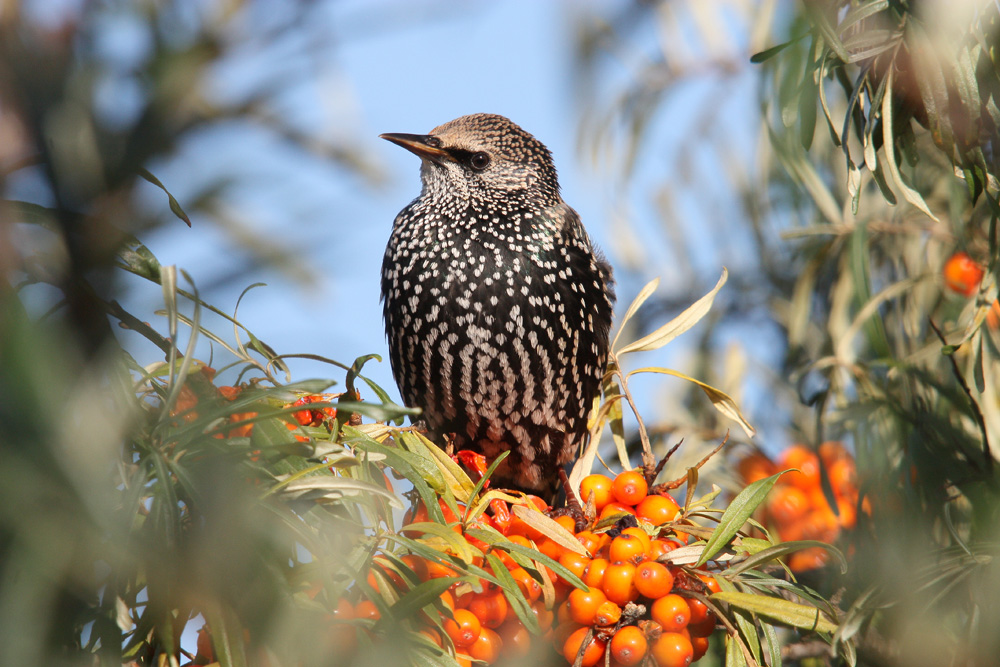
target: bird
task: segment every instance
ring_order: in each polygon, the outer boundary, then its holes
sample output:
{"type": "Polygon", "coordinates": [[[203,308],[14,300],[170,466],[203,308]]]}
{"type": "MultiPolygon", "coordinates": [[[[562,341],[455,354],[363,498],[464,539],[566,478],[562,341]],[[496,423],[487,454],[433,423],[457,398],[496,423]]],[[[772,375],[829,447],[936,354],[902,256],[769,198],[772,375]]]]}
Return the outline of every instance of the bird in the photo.
{"type": "Polygon", "coordinates": [[[405,405],[422,409],[422,418],[432,435],[449,436],[453,447],[483,454],[491,464],[503,451],[511,452],[491,476],[492,486],[542,495],[559,493],[559,470],[574,459],[588,435],[588,416],[606,370],[615,293],[612,268],[590,239],[577,213],[563,201],[551,152],[543,143],[504,116],[478,113],[460,117],[423,134],[386,133],[379,136],[421,157],[421,192],[394,220],[381,268],[381,297],[392,372],[405,405]]]}

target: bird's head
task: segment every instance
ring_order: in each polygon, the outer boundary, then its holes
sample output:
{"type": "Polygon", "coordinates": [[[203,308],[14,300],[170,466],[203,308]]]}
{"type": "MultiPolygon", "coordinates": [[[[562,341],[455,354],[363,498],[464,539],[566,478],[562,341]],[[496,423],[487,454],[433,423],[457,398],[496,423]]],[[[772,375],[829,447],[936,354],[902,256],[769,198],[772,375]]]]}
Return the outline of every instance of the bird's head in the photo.
{"type": "Polygon", "coordinates": [[[470,201],[483,200],[502,202],[512,199],[524,199],[549,204],[559,201],[558,182],[550,151],[542,143],[507,118],[491,114],[471,114],[438,126],[426,135],[387,133],[380,136],[422,157],[421,175],[425,191],[470,201]]]}

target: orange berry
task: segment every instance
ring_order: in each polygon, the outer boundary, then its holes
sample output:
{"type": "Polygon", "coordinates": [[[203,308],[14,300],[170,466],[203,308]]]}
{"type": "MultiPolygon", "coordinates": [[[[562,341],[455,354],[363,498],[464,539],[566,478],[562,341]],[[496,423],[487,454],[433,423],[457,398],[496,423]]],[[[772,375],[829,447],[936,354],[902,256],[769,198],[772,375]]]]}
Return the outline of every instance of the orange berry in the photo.
{"type": "Polygon", "coordinates": [[[569,550],[553,540],[546,538],[542,538],[536,545],[536,549],[545,555],[554,560],[558,561],[561,556],[569,550]]]}
{"type": "Polygon", "coordinates": [[[612,490],[612,481],[604,475],[596,474],[590,474],[581,481],[580,492],[581,497],[584,504],[588,503],[591,494],[593,494],[594,500],[594,505],[597,512],[601,511],[603,507],[613,500],[614,496],[612,490]]]}
{"type": "Polygon", "coordinates": [[[828,474],[832,488],[836,496],[850,496],[857,492],[856,470],[854,463],[850,458],[844,458],[831,462],[828,466],[828,474]]]}
{"type": "Polygon", "coordinates": [[[721,588],[718,582],[714,577],[707,575],[699,574],[698,577],[706,587],[710,593],[717,593],[721,591],[721,588]]]}
{"type": "Polygon", "coordinates": [[[587,567],[590,563],[592,559],[570,551],[568,551],[559,558],[560,564],[576,576],[582,578],[587,567]]]}
{"type": "Polygon", "coordinates": [[[653,561],[647,561],[637,565],[634,576],[634,583],[636,588],[642,596],[652,599],[660,598],[670,593],[673,586],[674,579],[666,565],[653,561]]]}
{"type": "Polygon", "coordinates": [[[482,628],[480,635],[476,638],[472,644],[468,646],[466,651],[472,658],[491,664],[497,660],[500,654],[503,644],[501,637],[494,630],[487,628],[482,628]]]}
{"type": "Polygon", "coordinates": [[[591,587],[602,587],[604,576],[607,568],[610,563],[607,559],[601,558],[595,558],[590,561],[587,567],[582,578],[585,584],[591,587]]]}
{"type": "Polygon", "coordinates": [[[632,563],[619,561],[609,564],[605,571],[602,584],[602,588],[607,598],[617,604],[622,605],[635,600],[639,597],[639,593],[635,586],[634,579],[635,567],[632,563]]]}
{"type": "Polygon", "coordinates": [[[640,518],[644,519],[656,526],[672,521],[676,518],[680,511],[679,506],[673,498],[667,495],[647,495],[636,507],[636,515],[640,518]]]}
{"type": "Polygon", "coordinates": [[[443,645],[442,639],[440,635],[435,628],[422,628],[419,632],[419,634],[423,635],[433,643],[439,647],[443,645]]]}
{"type": "Polygon", "coordinates": [[[576,520],[571,516],[564,514],[557,517],[553,520],[569,532],[575,535],[576,529],[576,520]]]}
{"type": "Polygon", "coordinates": [[[531,609],[536,618],[540,629],[543,633],[551,628],[555,619],[554,611],[547,609],[542,601],[538,601],[531,604],[531,609]]]}
{"type": "Polygon", "coordinates": [[[497,588],[474,595],[467,605],[467,610],[472,613],[479,619],[482,626],[488,628],[498,628],[504,621],[508,613],[509,605],[501,589],[497,588]]]}
{"type": "Polygon", "coordinates": [[[615,479],[612,484],[612,491],[617,501],[625,505],[634,506],[638,504],[646,497],[648,489],[648,485],[642,473],[637,470],[631,470],[620,473],[615,479]]]}
{"type": "Polygon", "coordinates": [[[793,553],[788,557],[788,565],[794,572],[801,572],[819,568],[825,565],[829,559],[829,553],[824,549],[818,547],[814,547],[793,553]]]}
{"type": "Polygon", "coordinates": [[[819,459],[816,454],[803,445],[793,445],[784,451],[779,459],[778,468],[783,470],[793,468],[797,469],[783,475],[780,479],[783,484],[790,484],[803,490],[807,491],[820,485],[819,459]]]}
{"type": "Polygon", "coordinates": [[[758,452],[753,452],[739,461],[737,468],[741,477],[748,484],[770,476],[776,472],[773,462],[763,454],[758,452]]]}
{"type": "Polygon", "coordinates": [[[803,517],[809,511],[810,503],[808,496],[802,489],[792,486],[775,486],[767,503],[768,512],[778,525],[788,525],[803,517]]]}
{"type": "Polygon", "coordinates": [[[468,647],[472,645],[480,635],[482,631],[481,623],[478,617],[470,611],[466,609],[455,609],[452,619],[445,618],[443,625],[445,631],[456,646],[463,647],[468,647]]]}
{"type": "Polygon", "coordinates": [[[358,602],[354,609],[354,617],[360,619],[378,620],[380,617],[380,613],[376,605],[370,600],[363,600],[358,602]]]}
{"type": "Polygon", "coordinates": [[[354,608],[350,601],[345,598],[340,598],[337,605],[332,614],[333,618],[339,620],[349,620],[355,618],[355,613],[354,608]]]}
{"type": "Polygon", "coordinates": [[[599,515],[599,519],[605,519],[609,517],[621,514],[635,514],[635,509],[631,506],[615,501],[613,501],[604,506],[599,515]]]}
{"type": "Polygon", "coordinates": [[[698,637],[692,636],[690,639],[693,650],[693,656],[692,661],[694,662],[700,660],[707,652],[709,645],[709,641],[708,637],[698,637]]]}
{"type": "Polygon", "coordinates": [[[568,607],[571,620],[581,625],[592,625],[594,624],[597,611],[601,604],[608,600],[605,594],[601,589],[593,588],[586,591],[579,589],[574,589],[570,594],[568,598],[569,607],[568,607]]]}
{"type": "Polygon", "coordinates": [[[984,274],[984,269],[965,252],[960,251],[953,254],[946,262],[942,270],[945,284],[951,290],[964,296],[969,297],[976,292],[984,274]]]}
{"type": "Polygon", "coordinates": [[[594,555],[607,542],[608,538],[606,534],[596,534],[589,530],[585,530],[576,534],[577,539],[590,554],[594,555]]]}
{"type": "Polygon", "coordinates": [[[426,560],[418,555],[409,554],[402,557],[402,561],[417,577],[421,581],[427,581],[429,578],[429,573],[426,560]]]}
{"type": "Polygon", "coordinates": [[[598,626],[608,626],[616,624],[620,620],[622,608],[610,600],[605,600],[598,608],[595,615],[595,620],[594,624],[598,626]]]}
{"type": "Polygon", "coordinates": [[[668,594],[653,601],[651,608],[651,614],[652,620],[659,624],[665,632],[679,632],[686,628],[691,618],[691,611],[688,604],[688,600],[676,594],[668,594]]]}
{"type": "Polygon", "coordinates": [[[693,660],[694,649],[690,640],[682,634],[670,632],[666,632],[653,642],[651,652],[656,662],[659,667],[687,667],[693,660]]]}
{"type": "Polygon", "coordinates": [[[502,641],[503,652],[506,656],[523,658],[529,654],[531,643],[531,635],[522,623],[517,621],[504,623],[498,631],[502,641]]]}
{"type": "Polygon", "coordinates": [[[706,605],[700,601],[692,598],[687,598],[687,602],[690,609],[690,617],[689,626],[703,622],[710,618],[710,613],[706,605]]]}
{"type": "Polygon", "coordinates": [[[427,559],[425,563],[427,571],[427,575],[428,579],[456,576],[456,571],[449,566],[435,560],[427,559]]]}
{"type": "Polygon", "coordinates": [[[539,599],[542,593],[541,585],[523,568],[519,567],[510,572],[528,602],[533,602],[539,599]]]}
{"type": "Polygon", "coordinates": [[[624,667],[629,667],[640,663],[645,656],[648,648],[648,642],[642,631],[634,625],[630,625],[621,628],[612,638],[610,644],[612,658],[624,667]]]}
{"type": "Polygon", "coordinates": [[[571,664],[575,664],[578,655],[583,649],[581,667],[593,667],[603,658],[606,646],[605,642],[593,637],[590,644],[584,648],[583,643],[590,629],[586,627],[580,627],[567,637],[563,645],[562,656],[571,664]]]}
{"type": "Polygon", "coordinates": [[[708,637],[714,632],[716,623],[714,614],[710,614],[705,620],[697,623],[689,623],[687,630],[689,632],[690,638],[697,637],[708,637]]]}
{"type": "Polygon", "coordinates": [[[663,555],[677,548],[677,544],[671,541],[658,538],[651,541],[649,552],[650,559],[655,560],[659,559],[663,555]]]}
{"type": "Polygon", "coordinates": [[[830,466],[836,461],[851,458],[849,453],[842,443],[835,441],[826,441],[819,446],[818,453],[821,459],[825,465],[830,466]]]}
{"type": "Polygon", "coordinates": [[[644,552],[648,554],[651,546],[651,538],[641,527],[629,527],[622,530],[621,535],[632,535],[639,539],[643,543],[644,552]]]}
{"type": "Polygon", "coordinates": [[[640,539],[633,535],[623,533],[612,540],[609,549],[609,560],[613,562],[619,561],[638,562],[645,558],[646,547],[640,539]]]}

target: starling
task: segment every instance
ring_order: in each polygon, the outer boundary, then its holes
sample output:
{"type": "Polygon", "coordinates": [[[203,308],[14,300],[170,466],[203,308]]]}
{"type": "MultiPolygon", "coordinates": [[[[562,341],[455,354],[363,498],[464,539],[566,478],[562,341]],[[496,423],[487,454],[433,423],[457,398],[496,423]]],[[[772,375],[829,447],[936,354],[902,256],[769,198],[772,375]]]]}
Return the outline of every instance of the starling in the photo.
{"type": "Polygon", "coordinates": [[[507,449],[511,453],[493,475],[492,485],[543,494],[555,491],[560,467],[571,461],[587,434],[587,417],[605,372],[614,299],[612,269],[591,243],[575,211],[562,201],[550,151],[537,139],[503,116],[473,113],[442,125],[425,135],[393,133],[380,136],[421,157],[422,193],[396,216],[382,265],[381,290],[392,371],[406,405],[421,408],[426,425],[437,435],[451,434],[455,448],[482,452],[490,462],[507,449]]]}

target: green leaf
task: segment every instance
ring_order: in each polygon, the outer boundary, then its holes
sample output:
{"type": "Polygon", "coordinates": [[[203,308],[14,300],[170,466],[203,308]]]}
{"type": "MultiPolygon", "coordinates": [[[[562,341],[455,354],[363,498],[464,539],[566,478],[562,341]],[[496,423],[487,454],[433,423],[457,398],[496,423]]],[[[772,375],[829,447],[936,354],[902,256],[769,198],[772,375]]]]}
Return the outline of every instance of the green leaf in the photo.
{"type": "Polygon", "coordinates": [[[751,56],[750,62],[756,64],[762,63],[770,59],[785,49],[795,44],[800,41],[806,36],[810,34],[808,31],[788,41],[766,49],[751,56]]]}
{"type": "Polygon", "coordinates": [[[824,615],[816,608],[782,599],[748,593],[734,592],[719,592],[710,596],[711,600],[726,603],[733,607],[745,610],[771,619],[782,624],[802,629],[824,633],[829,633],[837,630],[837,624],[832,621],[824,615]]]}
{"type": "Polygon", "coordinates": [[[728,544],[746,522],[750,516],[764,500],[781,475],[789,471],[782,471],[764,479],[759,480],[750,484],[737,495],[723,514],[718,525],[715,529],[696,565],[701,566],[728,544]]]}
{"type": "Polygon", "coordinates": [[[885,162],[888,168],[890,176],[907,201],[927,215],[936,222],[941,222],[930,210],[921,195],[904,182],[896,162],[894,144],[893,121],[893,108],[892,103],[894,95],[892,87],[894,72],[890,67],[886,80],[886,90],[883,98],[881,111],[884,149],[886,158],[885,162]]]}
{"type": "Polygon", "coordinates": [[[747,663],[740,640],[732,635],[727,635],[725,639],[726,650],[725,657],[725,667],[747,667],[747,663]]]}
{"type": "Polygon", "coordinates": [[[170,208],[174,215],[186,223],[188,227],[192,226],[191,221],[179,203],[160,181],[151,172],[141,167],[138,172],[140,176],[149,182],[163,190],[167,195],[170,208]]]}
{"type": "MultiPolygon", "coordinates": [[[[421,610],[437,601],[442,593],[450,587],[453,582],[450,576],[428,580],[412,588],[391,607],[393,618],[399,619],[416,618],[416,614],[421,610]]],[[[380,568],[373,568],[376,572],[380,568]]]]}
{"type": "Polygon", "coordinates": [[[716,295],[728,278],[728,272],[724,267],[722,273],[715,287],[671,321],[638,340],[624,346],[617,354],[622,355],[632,352],[655,350],[665,345],[681,334],[690,329],[708,313],[716,295]]]}
{"type": "Polygon", "coordinates": [[[823,548],[830,552],[839,562],[842,574],[847,572],[847,562],[841,552],[831,544],[819,541],[804,540],[798,541],[786,542],[763,549],[744,560],[731,566],[727,572],[732,575],[736,575],[748,570],[756,568],[788,554],[808,548],[818,547],[823,548]]]}
{"type": "Polygon", "coordinates": [[[518,618],[532,634],[540,634],[540,629],[536,617],[530,606],[510,572],[500,559],[493,553],[488,553],[486,557],[499,583],[504,594],[518,618]]]}

